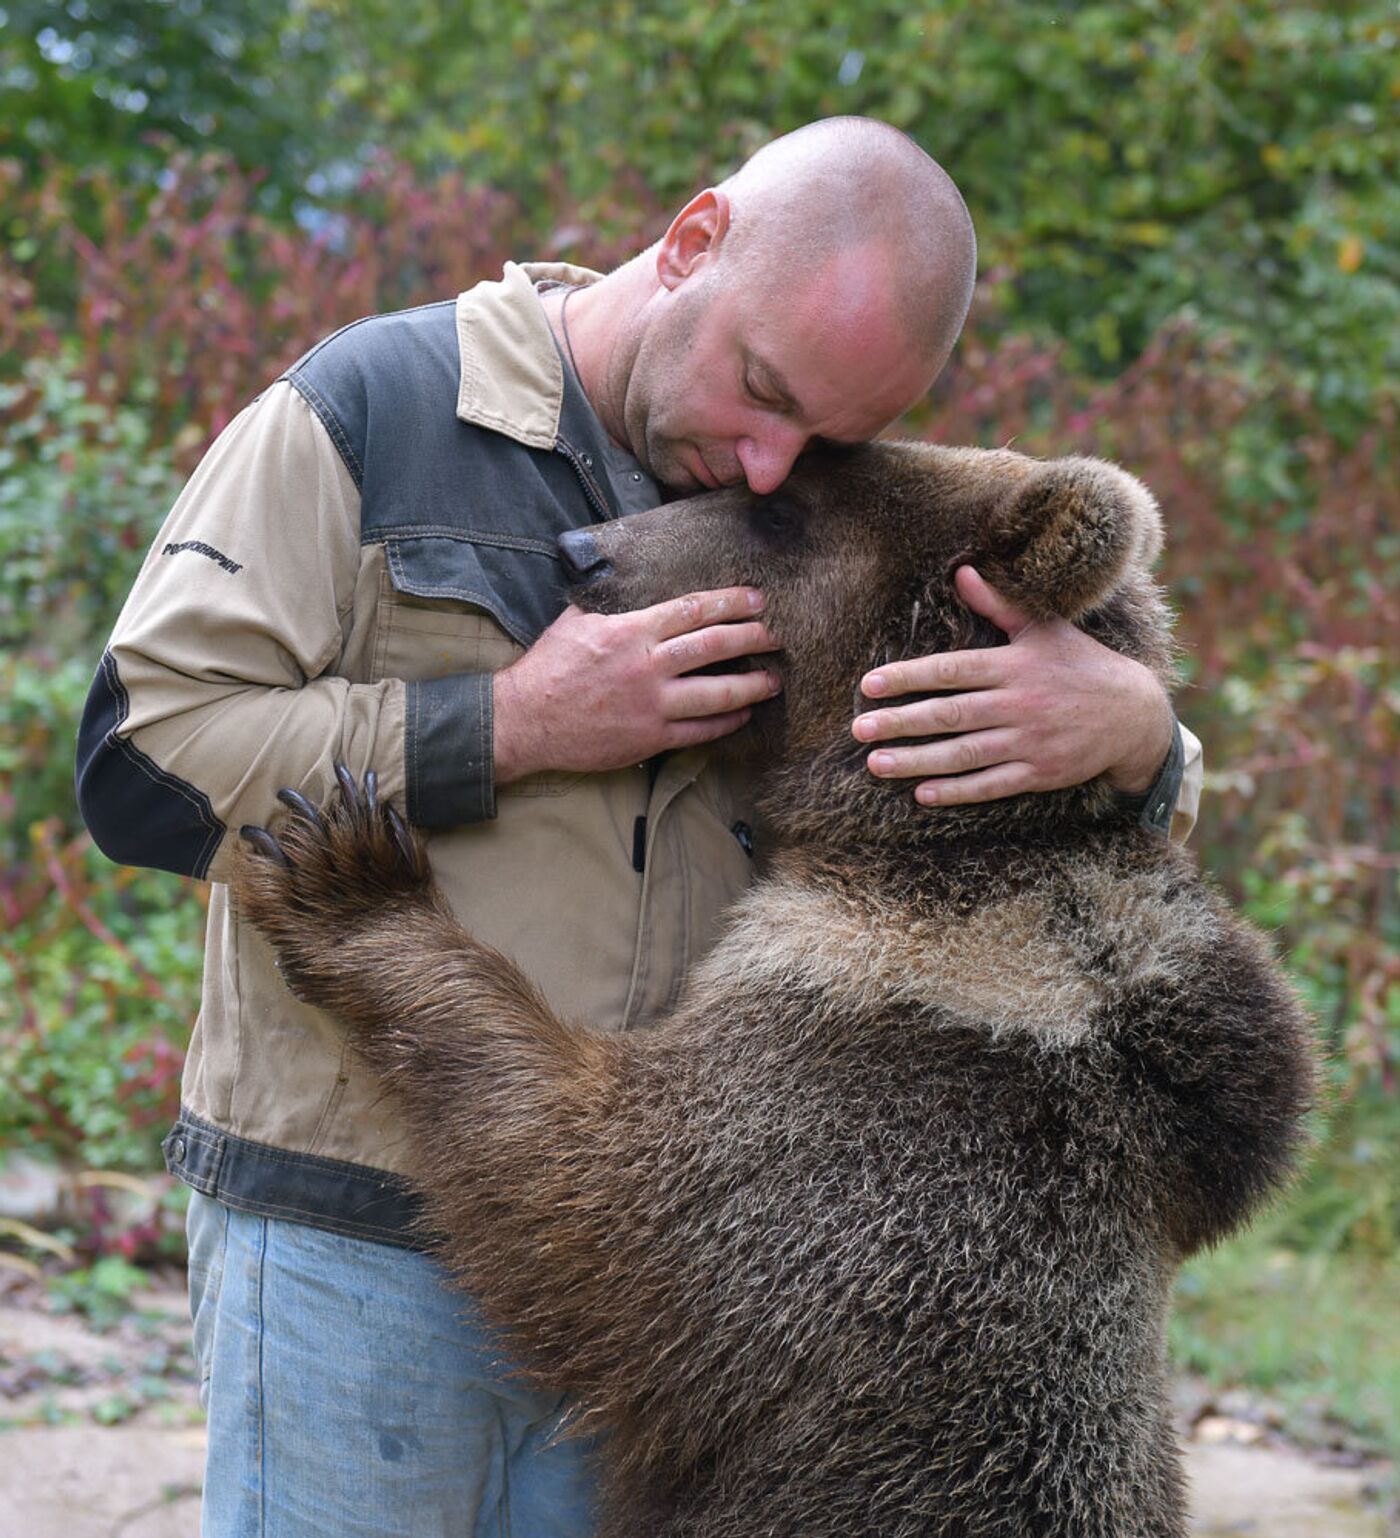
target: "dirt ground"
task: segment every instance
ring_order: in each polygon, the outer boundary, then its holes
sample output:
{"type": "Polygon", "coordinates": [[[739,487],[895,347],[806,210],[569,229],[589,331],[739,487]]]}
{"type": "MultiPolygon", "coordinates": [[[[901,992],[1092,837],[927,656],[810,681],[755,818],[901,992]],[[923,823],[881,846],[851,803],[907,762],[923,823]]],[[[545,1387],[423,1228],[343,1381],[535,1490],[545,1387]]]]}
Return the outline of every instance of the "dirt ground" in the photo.
{"type": "MultiPolygon", "coordinates": [[[[73,1316],[48,1313],[38,1290],[17,1288],[0,1300],[0,1538],[192,1538],[197,1532],[204,1440],[182,1295],[170,1289],[142,1296],[134,1313],[103,1334],[73,1316]]],[[[1183,1383],[1179,1396],[1180,1419],[1193,1491],[1194,1534],[1215,1538],[1392,1538],[1374,1498],[1390,1472],[1382,1465],[1336,1466],[1288,1445],[1240,1395],[1216,1399],[1200,1385],[1183,1383]]]]}

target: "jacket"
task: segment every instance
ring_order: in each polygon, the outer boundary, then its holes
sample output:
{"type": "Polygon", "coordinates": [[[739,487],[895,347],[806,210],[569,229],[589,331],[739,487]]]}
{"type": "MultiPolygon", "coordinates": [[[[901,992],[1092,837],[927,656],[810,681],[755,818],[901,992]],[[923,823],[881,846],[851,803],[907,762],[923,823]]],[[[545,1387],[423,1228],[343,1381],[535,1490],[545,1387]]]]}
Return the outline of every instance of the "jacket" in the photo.
{"type": "Polygon", "coordinates": [[[356,322],[314,348],[229,425],[202,461],[159,534],[119,617],[87,702],[79,738],[78,800],[94,838],[111,858],[212,880],[202,1004],[184,1071],[181,1120],[165,1143],[168,1167],[195,1188],[235,1207],[399,1243],[415,1210],[395,1107],[349,1049],[338,1023],[290,997],[261,938],[241,918],[224,882],[241,823],[269,821],[282,785],[320,802],[334,790],[333,762],[377,771],[382,792],[427,831],[435,873],[465,926],[518,961],[561,1014],[601,1028],[633,1029],[666,1010],[750,875],[747,777],[695,750],[605,774],[542,773],[498,789],[492,778],[491,674],[513,661],[565,606],[556,535],[613,515],[600,425],[560,357],[532,284],[544,278],[589,282],[595,275],[563,266],[514,266],[452,301],[356,322]]]}

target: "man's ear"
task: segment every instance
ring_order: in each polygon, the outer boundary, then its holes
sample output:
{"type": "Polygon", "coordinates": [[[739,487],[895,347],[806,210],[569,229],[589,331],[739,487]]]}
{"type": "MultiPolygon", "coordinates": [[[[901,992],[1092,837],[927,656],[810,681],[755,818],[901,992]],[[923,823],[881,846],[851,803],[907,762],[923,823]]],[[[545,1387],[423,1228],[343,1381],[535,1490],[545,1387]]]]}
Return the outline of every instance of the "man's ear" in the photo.
{"type": "Polygon", "coordinates": [[[657,274],[663,287],[672,290],[717,254],[729,227],[730,203],[727,194],[717,188],[708,188],[696,195],[676,216],[657,248],[657,274]]]}
{"type": "Polygon", "coordinates": [[[1090,458],[1065,458],[1041,464],[992,515],[986,528],[987,552],[971,562],[999,592],[1036,616],[1074,619],[1101,603],[1120,586],[1129,568],[1147,573],[1161,548],[1161,520],[1155,501],[1141,482],[1116,466],[1090,458]]]}

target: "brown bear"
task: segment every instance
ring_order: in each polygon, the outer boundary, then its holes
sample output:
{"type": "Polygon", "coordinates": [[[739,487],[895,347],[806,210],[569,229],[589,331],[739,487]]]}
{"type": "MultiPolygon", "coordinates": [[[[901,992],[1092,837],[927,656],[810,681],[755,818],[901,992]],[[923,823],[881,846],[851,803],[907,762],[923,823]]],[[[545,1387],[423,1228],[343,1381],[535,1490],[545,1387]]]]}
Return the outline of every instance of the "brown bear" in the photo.
{"type": "Polygon", "coordinates": [[[1179,1261],[1238,1226],[1290,1170],[1313,1085],[1305,1019],[1261,939],[1102,783],[972,806],[924,809],[905,784],[873,779],[849,727],[855,682],[881,659],[999,643],[1003,638],[957,600],[951,575],[964,560],[1036,615],[1062,615],[1165,676],[1172,662],[1168,614],[1148,572],[1161,540],[1154,502],[1130,475],[1100,462],[890,443],[810,456],[775,496],[724,490],[562,538],[581,606],[613,613],[704,588],[761,585],[785,689],[731,745],[759,755],[769,861],[674,1012],[650,1032],[609,1036],[560,1021],[509,959],[475,942],[448,913],[417,837],[347,773],[324,813],[305,805],[277,833],[252,829],[237,892],[300,996],[339,1015],[401,1103],[415,1145],[435,1252],[503,1325],[539,1379],[572,1391],[581,1427],[607,1430],[608,1534],[655,1538],[1180,1538],[1186,1530],[1179,1454],[1170,1429],[1163,1325],[1179,1261]]]}

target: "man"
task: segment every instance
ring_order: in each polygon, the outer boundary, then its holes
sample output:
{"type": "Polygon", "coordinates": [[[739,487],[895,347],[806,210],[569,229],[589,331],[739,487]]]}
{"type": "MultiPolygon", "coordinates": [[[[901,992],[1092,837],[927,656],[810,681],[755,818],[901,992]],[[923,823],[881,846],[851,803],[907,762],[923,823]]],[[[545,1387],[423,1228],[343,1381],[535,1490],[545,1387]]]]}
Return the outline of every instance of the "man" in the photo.
{"type": "MultiPolygon", "coordinates": [[[[808,442],[869,438],[923,393],[945,363],[968,306],[975,266],[972,230],[957,189],[923,152],[885,124],[843,118],[789,134],[683,208],[659,243],[606,277],[567,267],[514,267],[449,303],[356,323],[311,351],[232,423],[194,474],[144,565],[93,687],[79,743],[79,798],[95,836],[111,856],[213,879],[204,995],[167,1162],[191,1187],[191,1297],[210,1425],[205,1538],[249,1534],[587,1534],[591,1475],[583,1441],[552,1441],[561,1405],[515,1380],[481,1323],[412,1242],[413,1194],[393,1109],[329,1020],[291,998],[222,886],[241,823],[265,821],[281,785],[324,799],[341,759],[428,830],[438,878],[467,928],[516,957],[559,1011],[606,1028],[638,1028],[667,1008],[749,874],[752,837],[744,776],[707,760],[701,745],[734,730],[777,685],[765,669],[693,676],[695,668],[771,651],[757,592],[704,593],[628,616],[588,616],[565,606],[553,545],[559,532],[719,483],[773,491],[808,442]]],[[[936,688],[940,698],[863,714],[852,728],[861,740],[955,733],[928,747],[872,748],[871,772],[912,777],[928,805],[1047,788],[1104,773],[1162,829],[1177,799],[1181,752],[1168,705],[1147,673],[1066,626],[1031,626],[968,570],[959,578],[964,598],[1015,636],[996,652],[896,662],[865,681],[870,698],[936,688]]]]}

